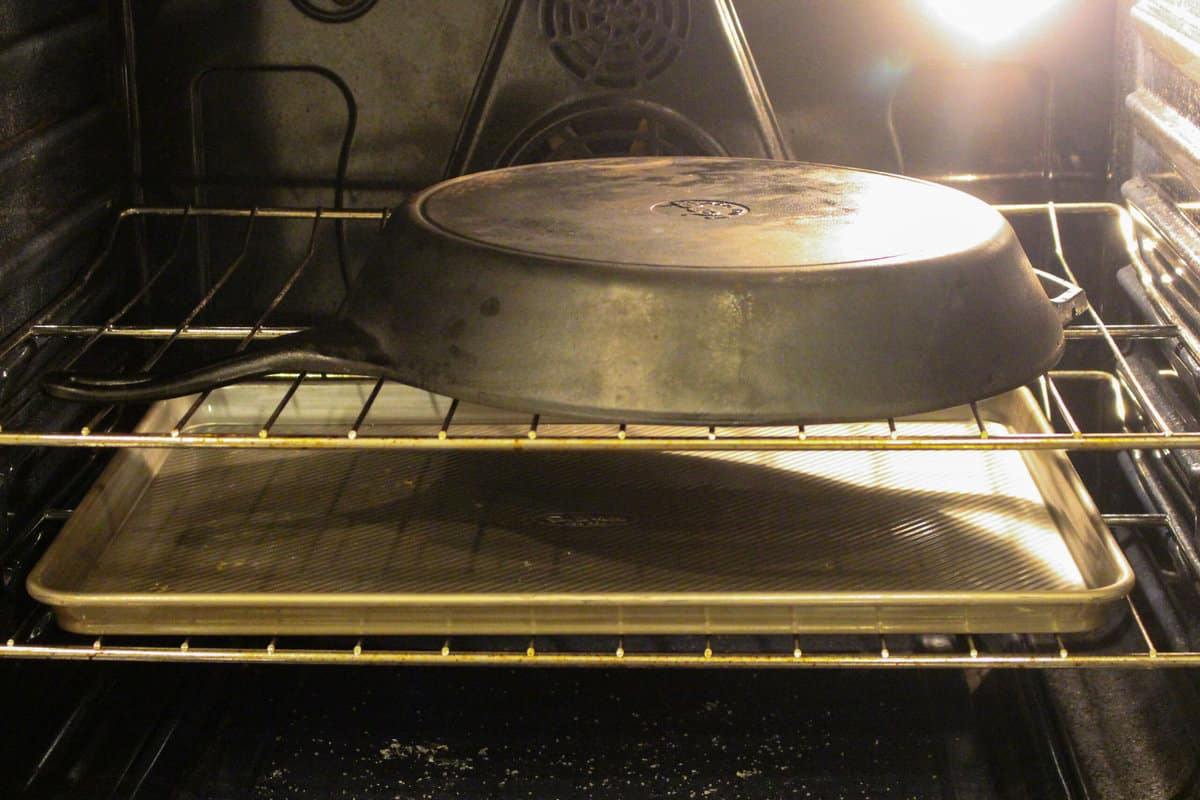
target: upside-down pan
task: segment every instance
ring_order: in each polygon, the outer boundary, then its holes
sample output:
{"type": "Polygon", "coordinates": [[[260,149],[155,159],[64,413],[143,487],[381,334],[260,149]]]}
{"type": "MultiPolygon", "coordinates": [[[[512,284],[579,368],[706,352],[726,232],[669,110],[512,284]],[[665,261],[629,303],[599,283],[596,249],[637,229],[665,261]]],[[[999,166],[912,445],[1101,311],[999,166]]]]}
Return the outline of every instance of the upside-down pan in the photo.
{"type": "Polygon", "coordinates": [[[936,409],[984,398],[1026,383],[1056,363],[1063,349],[1062,324],[1082,302],[1076,291],[1050,298],[1005,219],[985,203],[948,187],[880,173],[804,163],[722,158],[631,158],[550,163],[477,173],[435,185],[417,194],[391,218],[339,317],[324,326],[265,342],[242,354],[173,375],[102,376],[56,373],[44,385],[57,397],[107,402],[146,401],[189,393],[272,372],[351,373],[384,377],[454,397],[505,408],[638,422],[799,423],[876,419],[936,409]]]}

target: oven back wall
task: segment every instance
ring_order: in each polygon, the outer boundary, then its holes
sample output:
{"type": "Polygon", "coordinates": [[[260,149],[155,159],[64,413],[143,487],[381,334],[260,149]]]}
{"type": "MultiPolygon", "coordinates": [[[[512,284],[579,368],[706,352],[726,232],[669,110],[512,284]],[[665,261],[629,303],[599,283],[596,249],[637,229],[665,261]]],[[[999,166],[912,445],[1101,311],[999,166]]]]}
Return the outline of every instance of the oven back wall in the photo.
{"type": "MultiPolygon", "coordinates": [[[[723,4],[714,0],[659,0],[611,7],[653,8],[656,22],[645,30],[682,42],[670,59],[650,47],[645,56],[655,69],[634,70],[628,82],[597,76],[553,50],[547,9],[584,7],[582,0],[463,0],[342,3],[326,0],[145,0],[135,6],[147,201],[173,205],[393,206],[408,192],[440,179],[458,163],[491,166],[453,151],[498,23],[515,19],[510,37],[497,39],[498,75],[485,119],[495,124],[478,132],[478,152],[540,154],[541,158],[620,151],[619,136],[632,136],[627,152],[644,152],[637,130],[661,125],[676,150],[706,150],[704,133],[733,155],[756,155],[710,116],[714,103],[731,115],[744,105],[714,95],[712,72],[736,69],[721,52],[689,52],[689,42],[710,42],[723,4]],[[521,148],[522,135],[536,136],[539,122],[571,109],[582,114],[535,147],[521,148]],[[594,115],[595,106],[639,102],[646,116],[594,115]],[[340,22],[313,11],[363,11],[340,22]],[[688,126],[707,117],[711,126],[688,126]]],[[[889,126],[889,103],[911,174],[1000,173],[1009,177],[969,187],[988,197],[1045,196],[1044,172],[1054,171],[1063,183],[1059,198],[1102,192],[1108,170],[1110,117],[1115,107],[1112,47],[1116,0],[1060,0],[1039,29],[1011,46],[981,51],[942,28],[919,1],[859,0],[844,3],[743,0],[733,3],[788,143],[797,158],[895,171],[898,165],[889,126]]],[[[345,291],[339,259],[351,277],[369,254],[374,235],[358,225],[340,246],[322,240],[317,259],[277,312],[276,324],[307,323],[336,309],[345,291]]],[[[260,309],[306,250],[306,232],[291,226],[295,240],[274,238],[255,264],[221,290],[215,313],[249,303],[260,309]]],[[[237,230],[202,241],[172,297],[201,295],[241,247],[237,230]]]]}

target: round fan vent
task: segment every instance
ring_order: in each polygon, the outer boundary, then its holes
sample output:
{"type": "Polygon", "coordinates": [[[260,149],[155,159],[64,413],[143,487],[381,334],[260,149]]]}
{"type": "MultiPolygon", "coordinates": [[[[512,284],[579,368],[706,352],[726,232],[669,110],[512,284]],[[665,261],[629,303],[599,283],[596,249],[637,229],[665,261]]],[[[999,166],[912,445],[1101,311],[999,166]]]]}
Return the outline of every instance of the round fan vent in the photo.
{"type": "Polygon", "coordinates": [[[541,0],[541,25],[555,56],[567,69],[586,82],[605,87],[625,89],[637,87],[664,71],[679,54],[688,32],[690,19],[688,0],[541,0]]]}
{"type": "Polygon", "coordinates": [[[321,21],[334,23],[345,22],[355,19],[366,13],[378,0],[292,0],[293,4],[301,11],[307,15],[321,21]]]}
{"type": "Polygon", "coordinates": [[[726,155],[724,148],[699,126],[673,110],[645,100],[590,98],[552,111],[525,129],[499,159],[498,166],[601,157],[638,156],[726,155]]]}

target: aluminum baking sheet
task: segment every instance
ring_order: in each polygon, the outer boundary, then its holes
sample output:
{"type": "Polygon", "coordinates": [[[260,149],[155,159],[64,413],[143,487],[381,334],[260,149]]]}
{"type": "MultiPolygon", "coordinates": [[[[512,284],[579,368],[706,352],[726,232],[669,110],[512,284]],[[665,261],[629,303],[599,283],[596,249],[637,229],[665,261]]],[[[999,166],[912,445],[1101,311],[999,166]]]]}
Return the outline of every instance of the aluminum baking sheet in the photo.
{"type": "MultiPolygon", "coordinates": [[[[427,634],[940,632],[1071,632],[1096,627],[1132,586],[1132,573],[1066,456],[1058,451],[724,452],[477,452],[372,450],[282,451],[183,448],[120,450],[29,578],[29,593],[55,608],[60,626],[84,633],[427,634]]],[[[303,388],[273,430],[346,429],[372,385],[332,381],[303,388]]],[[[189,430],[239,430],[258,425],[280,399],[278,382],[216,390],[193,419],[189,430]]],[[[388,386],[372,408],[373,431],[438,426],[449,401],[417,391],[388,386]]],[[[978,405],[990,433],[1046,431],[1032,394],[1021,389],[978,405]]],[[[901,433],[972,436],[978,431],[969,407],[898,421],[901,433]]],[[[505,432],[528,418],[463,406],[454,419],[483,431],[505,432]]],[[[183,416],[193,397],[154,406],[140,427],[155,431],[183,416]]],[[[878,424],[821,426],[830,433],[877,433],[878,424]]]]}

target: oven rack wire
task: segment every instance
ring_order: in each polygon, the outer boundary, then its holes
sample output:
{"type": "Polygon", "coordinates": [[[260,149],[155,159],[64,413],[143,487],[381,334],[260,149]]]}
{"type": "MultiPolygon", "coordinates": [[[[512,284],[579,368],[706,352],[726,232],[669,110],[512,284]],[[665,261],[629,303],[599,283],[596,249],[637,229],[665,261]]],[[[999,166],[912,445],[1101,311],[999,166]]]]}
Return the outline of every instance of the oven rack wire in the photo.
{"type": "MultiPolygon", "coordinates": [[[[1066,423],[1052,433],[989,433],[980,421],[977,434],[953,436],[909,435],[902,420],[879,420],[879,434],[825,434],[819,426],[793,425],[794,435],[758,434],[737,426],[716,426],[701,430],[680,427],[671,435],[638,435],[617,419],[603,435],[555,436],[550,420],[534,413],[525,427],[510,435],[477,435],[454,428],[455,399],[436,433],[417,435],[382,435],[370,433],[370,410],[385,382],[379,379],[360,408],[347,411],[345,430],[338,433],[271,430],[303,384],[356,376],[301,374],[284,376],[278,404],[253,433],[188,432],[186,425],[208,396],[201,393],[177,422],[161,431],[123,430],[113,425],[114,407],[99,407],[81,427],[73,430],[30,429],[11,422],[17,409],[0,407],[0,446],[304,448],[459,450],[905,450],[1008,450],[1017,449],[1110,450],[1200,447],[1200,430],[1174,431],[1129,367],[1120,344],[1132,340],[1181,340],[1189,346],[1190,332],[1176,324],[1107,325],[1090,305],[1082,318],[1065,330],[1068,347],[1100,340],[1111,357],[1112,369],[1089,374],[1078,371],[1050,371],[1037,381],[1045,413],[1066,423]],[[1063,397],[1062,381],[1112,379],[1118,404],[1131,404],[1143,422],[1136,429],[1084,430],[1063,397]]],[[[236,341],[240,350],[255,340],[285,335],[299,329],[269,325],[270,317],[314,259],[317,231],[322,223],[384,225],[392,211],[252,208],[135,207],[118,214],[104,249],[71,289],[0,344],[0,361],[26,344],[66,339],[70,345],[62,367],[74,365],[102,340],[138,340],[155,343],[154,352],[141,368],[152,370],[170,348],[181,340],[236,341]],[[241,251],[226,264],[212,288],[174,325],[138,326],[124,320],[174,262],[184,239],[182,228],[174,250],[111,317],[98,324],[82,324],[65,318],[75,302],[105,277],[120,227],[135,219],[172,217],[195,222],[217,218],[244,218],[247,225],[241,251]],[[306,253],[256,320],[240,325],[209,326],[194,324],[233,273],[245,263],[255,220],[287,220],[311,226],[306,253]]],[[[1151,274],[1140,253],[1134,217],[1123,206],[1107,203],[1050,203],[995,206],[1009,217],[1045,216],[1054,241],[1054,269],[1066,280],[1079,283],[1063,249],[1059,217],[1081,215],[1104,218],[1116,224],[1130,258],[1144,275],[1151,274]]]]}

